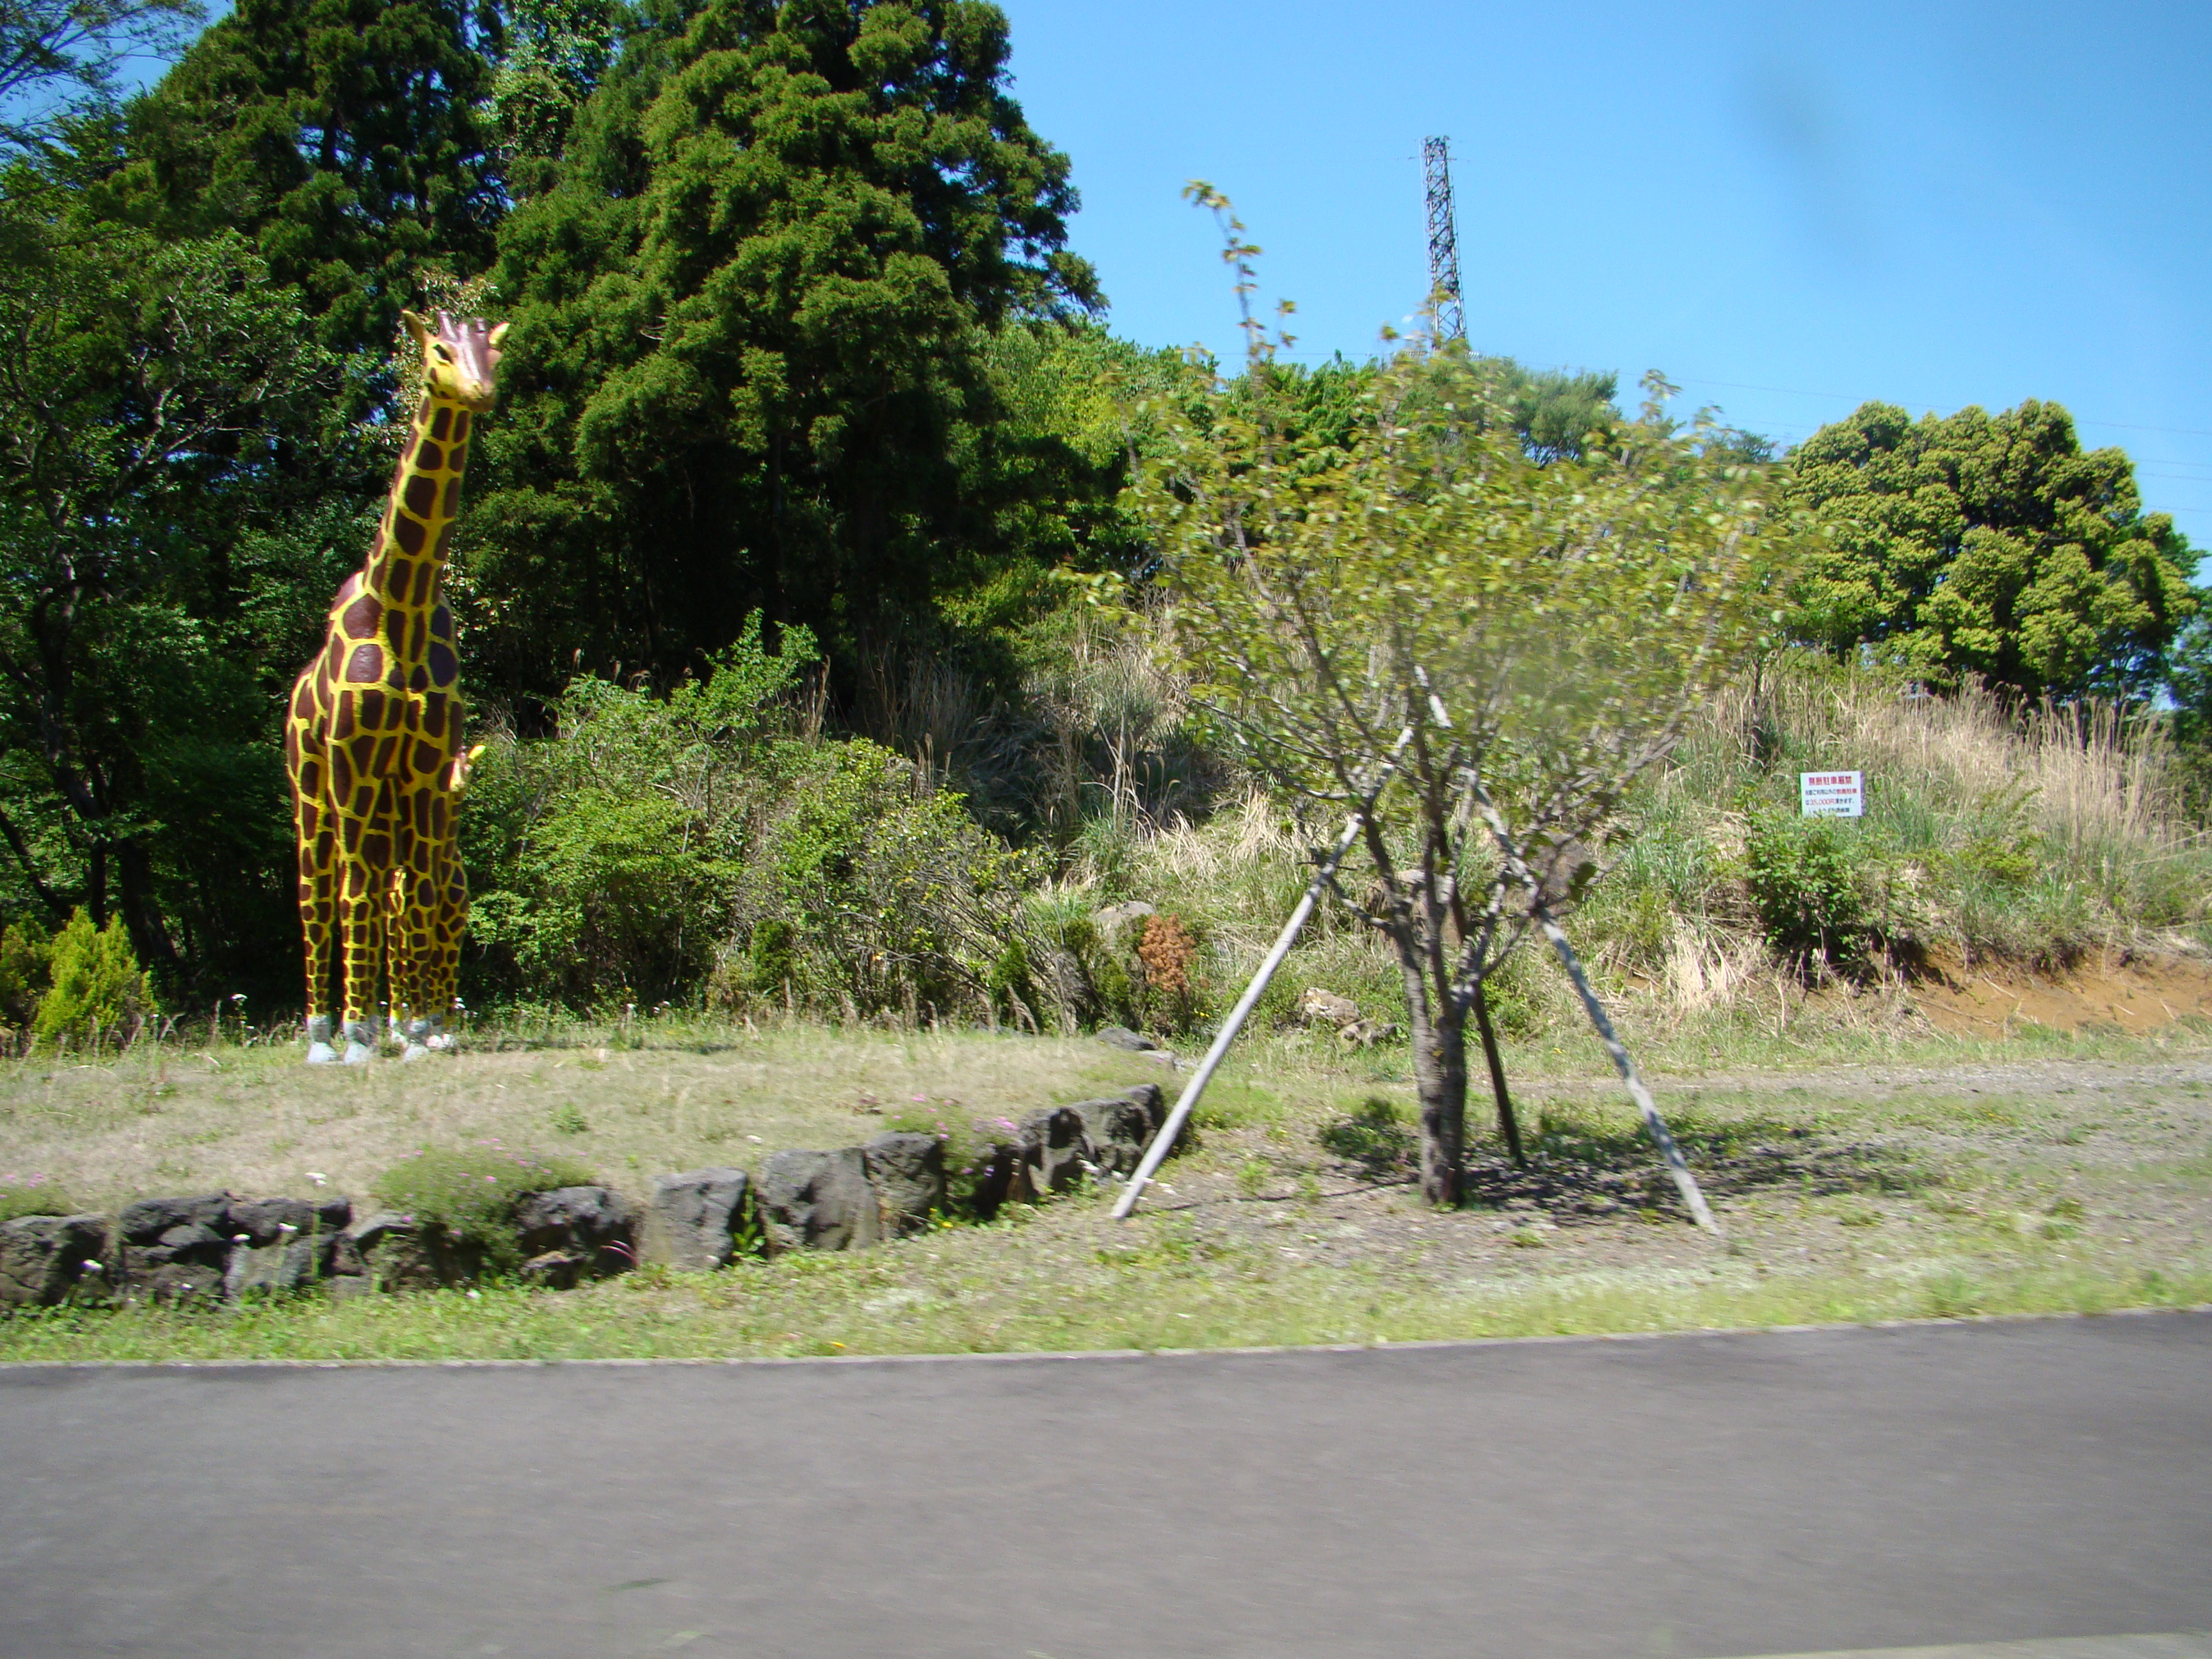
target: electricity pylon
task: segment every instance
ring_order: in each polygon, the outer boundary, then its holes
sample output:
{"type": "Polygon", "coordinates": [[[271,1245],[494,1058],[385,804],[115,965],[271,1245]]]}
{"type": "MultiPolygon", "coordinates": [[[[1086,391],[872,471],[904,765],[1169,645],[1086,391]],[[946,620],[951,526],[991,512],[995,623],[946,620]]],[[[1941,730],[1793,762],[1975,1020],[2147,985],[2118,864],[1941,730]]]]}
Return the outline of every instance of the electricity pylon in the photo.
{"type": "Polygon", "coordinates": [[[1424,139],[1424,160],[1431,297],[1436,308],[1436,331],[1438,340],[1465,337],[1465,331],[1447,139],[1442,136],[1424,139]]]}

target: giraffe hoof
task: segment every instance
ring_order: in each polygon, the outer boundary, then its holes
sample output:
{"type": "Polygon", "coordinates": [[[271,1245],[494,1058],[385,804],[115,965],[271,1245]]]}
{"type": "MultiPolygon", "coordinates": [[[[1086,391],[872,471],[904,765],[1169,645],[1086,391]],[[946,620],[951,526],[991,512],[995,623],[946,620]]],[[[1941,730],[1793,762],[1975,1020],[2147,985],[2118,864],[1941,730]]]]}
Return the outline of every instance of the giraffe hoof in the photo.
{"type": "Polygon", "coordinates": [[[307,1054],[307,1063],[310,1065],[325,1065],[338,1063],[339,1057],[334,1048],[327,1042],[317,1041],[310,1042],[307,1054]]]}
{"type": "Polygon", "coordinates": [[[349,1041],[343,1058],[343,1063],[350,1066],[368,1065],[375,1056],[376,1051],[373,1046],[356,1041],[349,1041]]]}
{"type": "Polygon", "coordinates": [[[432,1051],[423,1043],[410,1041],[404,1050],[401,1058],[404,1062],[412,1062],[429,1058],[432,1051]]]}

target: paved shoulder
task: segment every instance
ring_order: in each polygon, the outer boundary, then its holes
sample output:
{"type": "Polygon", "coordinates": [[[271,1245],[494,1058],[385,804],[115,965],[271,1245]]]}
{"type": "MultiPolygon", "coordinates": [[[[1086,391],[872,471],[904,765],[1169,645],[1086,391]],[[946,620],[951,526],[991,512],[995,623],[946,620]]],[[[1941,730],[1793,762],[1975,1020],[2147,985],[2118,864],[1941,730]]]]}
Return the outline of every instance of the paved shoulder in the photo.
{"type": "MultiPolygon", "coordinates": [[[[1353,1352],[774,1365],[515,1368],[19,1370],[0,1373],[0,1656],[283,1656],[723,1654],[1195,1659],[1765,1656],[2071,1638],[2212,1626],[2212,1316],[2189,1315],[1353,1352]]],[[[2111,1659],[2181,1659],[2182,1650],[2119,1650],[2111,1659]]]]}

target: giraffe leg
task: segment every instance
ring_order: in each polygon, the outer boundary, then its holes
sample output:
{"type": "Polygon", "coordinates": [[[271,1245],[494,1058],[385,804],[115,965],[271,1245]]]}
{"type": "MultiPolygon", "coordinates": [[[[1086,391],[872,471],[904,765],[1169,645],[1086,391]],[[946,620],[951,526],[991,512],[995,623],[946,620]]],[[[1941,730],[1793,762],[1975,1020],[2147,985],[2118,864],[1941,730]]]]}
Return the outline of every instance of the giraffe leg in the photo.
{"type": "MultiPolygon", "coordinates": [[[[459,804],[456,797],[447,799],[447,828],[441,840],[432,936],[434,969],[430,979],[434,1025],[442,1025],[441,1016],[458,1005],[458,972],[461,940],[465,927],[468,906],[467,882],[452,817],[459,804]]],[[[425,1041],[432,1048],[451,1048],[456,1038],[441,1030],[425,1041]]]]}
{"type": "MultiPolygon", "coordinates": [[[[306,1019],[308,1064],[332,1064],[339,1057],[332,1046],[331,983],[334,964],[336,820],[327,787],[327,759],[306,721],[295,715],[288,726],[286,755],[294,800],[298,862],[298,902],[306,948],[306,1019]]],[[[295,692],[295,704],[305,706],[305,693],[295,692]]]]}
{"type": "Polygon", "coordinates": [[[345,1063],[363,1064],[375,1057],[378,1041],[377,993],[384,959],[385,923],[392,878],[392,825],[388,790],[380,790],[374,808],[366,819],[348,820],[339,863],[342,882],[339,905],[343,939],[345,1063]]]}
{"type": "Polygon", "coordinates": [[[437,846],[429,832],[430,786],[420,779],[394,792],[394,873],[389,921],[395,1027],[404,1039],[404,1060],[427,1059],[434,1011],[434,968],[429,938],[435,896],[434,869],[437,846]]]}

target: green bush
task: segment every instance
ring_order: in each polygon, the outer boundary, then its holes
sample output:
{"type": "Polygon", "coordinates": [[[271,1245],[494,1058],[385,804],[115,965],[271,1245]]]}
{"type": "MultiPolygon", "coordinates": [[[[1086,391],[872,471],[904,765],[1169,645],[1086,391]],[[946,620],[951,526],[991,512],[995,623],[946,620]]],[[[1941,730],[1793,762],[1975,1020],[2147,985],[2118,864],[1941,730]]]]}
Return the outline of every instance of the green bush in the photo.
{"type": "Polygon", "coordinates": [[[1817,976],[1828,972],[1853,973],[1864,968],[1877,935],[1876,919],[1870,914],[1860,878],[1861,849],[1856,832],[1832,817],[1805,818],[1775,811],[1754,813],[1747,830],[1746,849],[1747,882],[1764,935],[1771,949],[1801,972],[1817,976]]]}
{"type": "Polygon", "coordinates": [[[79,1213],[79,1208],[63,1188],[46,1176],[34,1176],[12,1181],[0,1181],[0,1224],[27,1216],[52,1216],[79,1213]]]}
{"type": "Polygon", "coordinates": [[[1020,978],[994,985],[994,969],[1008,966],[1008,922],[1039,872],[975,823],[960,799],[902,757],[865,739],[825,740],[801,735],[791,697],[815,649],[803,629],[787,629],[781,656],[764,651],[757,617],[736,647],[665,696],[592,679],[574,683],[559,707],[559,737],[493,744],[473,776],[463,840],[471,873],[471,988],[495,999],[592,1009],[632,1001],[805,1010],[837,1016],[980,1017],[991,1000],[1023,995],[1020,978]]]}
{"type": "Polygon", "coordinates": [[[35,1017],[38,1004],[51,983],[52,941],[34,921],[25,919],[0,930],[0,1019],[20,1029],[27,1029],[35,1017]]]}
{"type": "Polygon", "coordinates": [[[88,913],[80,908],[52,943],[49,966],[51,986],[40,999],[32,1027],[34,1038],[59,1044],[88,1040],[94,1031],[126,1039],[160,1012],[146,975],[140,968],[119,917],[112,919],[105,929],[95,928],[88,913]]]}
{"type": "Polygon", "coordinates": [[[532,1194],[596,1182],[595,1172],[573,1158],[540,1156],[488,1139],[462,1148],[424,1148],[376,1179],[372,1190],[389,1206],[410,1216],[419,1227],[441,1229],[448,1237],[481,1250],[494,1271],[510,1272],[521,1266],[510,1224],[520,1201],[532,1194]]]}

